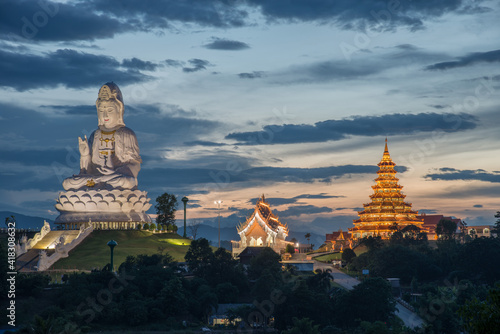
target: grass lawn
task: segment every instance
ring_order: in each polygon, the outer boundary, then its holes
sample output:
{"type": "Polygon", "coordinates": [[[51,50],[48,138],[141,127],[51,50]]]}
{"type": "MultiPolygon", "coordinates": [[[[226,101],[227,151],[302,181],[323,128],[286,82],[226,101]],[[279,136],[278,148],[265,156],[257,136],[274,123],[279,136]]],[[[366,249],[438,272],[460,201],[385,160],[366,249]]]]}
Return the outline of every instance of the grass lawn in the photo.
{"type": "Polygon", "coordinates": [[[114,249],[114,265],[116,269],[130,255],[149,254],[147,255],[158,254],[158,247],[164,247],[164,253],[167,252],[176,260],[182,262],[191,242],[191,240],[172,233],[168,233],[154,234],[148,231],[126,230],[96,230],[91,233],[82,243],[69,253],[69,257],[62,259],[55,263],[52,269],[69,269],[90,270],[94,268],[101,268],[110,262],[110,250],[107,244],[111,239],[115,240],[118,244],[114,249]]]}
{"type": "Polygon", "coordinates": [[[342,255],[343,254],[339,252],[337,253],[328,254],[316,257],[314,259],[321,262],[330,262],[333,260],[341,260],[342,255]]]}

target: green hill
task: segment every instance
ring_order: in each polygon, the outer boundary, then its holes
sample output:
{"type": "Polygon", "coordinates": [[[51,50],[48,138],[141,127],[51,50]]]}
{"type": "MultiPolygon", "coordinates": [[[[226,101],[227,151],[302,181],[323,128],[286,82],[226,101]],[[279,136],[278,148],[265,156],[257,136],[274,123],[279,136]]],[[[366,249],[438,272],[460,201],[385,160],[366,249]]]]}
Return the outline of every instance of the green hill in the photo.
{"type": "Polygon", "coordinates": [[[148,231],[124,230],[96,230],[91,233],[82,243],[69,253],[69,257],[62,259],[55,263],[52,269],[67,269],[90,270],[94,268],[101,268],[110,262],[110,250],[107,244],[110,240],[115,240],[118,244],[114,250],[114,264],[116,268],[125,261],[127,256],[132,255],[146,254],[150,255],[159,253],[159,247],[164,247],[163,254],[168,253],[176,260],[182,262],[192,240],[181,237],[176,234],[168,233],[154,234],[148,231]]]}

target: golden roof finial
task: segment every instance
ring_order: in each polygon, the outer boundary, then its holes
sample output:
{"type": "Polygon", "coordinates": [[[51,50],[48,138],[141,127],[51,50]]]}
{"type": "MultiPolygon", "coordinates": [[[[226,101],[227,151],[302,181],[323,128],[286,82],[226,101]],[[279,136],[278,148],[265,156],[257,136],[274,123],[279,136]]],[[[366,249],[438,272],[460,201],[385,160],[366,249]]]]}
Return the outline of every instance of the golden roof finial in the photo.
{"type": "Polygon", "coordinates": [[[387,138],[386,136],[385,143],[385,147],[383,155],[382,161],[392,161],[390,156],[388,148],[387,138]]]}

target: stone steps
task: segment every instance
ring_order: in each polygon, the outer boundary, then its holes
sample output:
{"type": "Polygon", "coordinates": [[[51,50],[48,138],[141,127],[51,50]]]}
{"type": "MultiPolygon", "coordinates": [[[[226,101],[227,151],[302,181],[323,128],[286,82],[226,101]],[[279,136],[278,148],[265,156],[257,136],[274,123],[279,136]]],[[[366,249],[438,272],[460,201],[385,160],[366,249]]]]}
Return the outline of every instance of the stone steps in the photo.
{"type": "Polygon", "coordinates": [[[55,243],[57,243],[60,238],[64,236],[65,244],[69,243],[77,237],[79,233],[79,230],[65,230],[63,231],[51,231],[41,240],[33,246],[33,249],[42,250],[40,249],[54,248],[55,243]]]}
{"type": "MultiPolygon", "coordinates": [[[[19,272],[27,272],[36,271],[36,268],[33,268],[38,265],[39,255],[40,249],[30,249],[29,251],[23,254],[16,259],[16,271],[19,272]]],[[[49,256],[54,253],[54,250],[50,250],[52,251],[47,251],[47,255],[49,255],[49,256]]]]}

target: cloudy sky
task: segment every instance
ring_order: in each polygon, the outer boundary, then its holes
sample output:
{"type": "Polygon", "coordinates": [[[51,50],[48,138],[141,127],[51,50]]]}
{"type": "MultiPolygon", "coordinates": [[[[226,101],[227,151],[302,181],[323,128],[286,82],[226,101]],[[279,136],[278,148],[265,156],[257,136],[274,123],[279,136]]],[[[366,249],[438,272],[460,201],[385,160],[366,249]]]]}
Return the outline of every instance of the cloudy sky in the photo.
{"type": "Polygon", "coordinates": [[[140,189],[148,191],[153,200],[163,191],[189,197],[189,217],[210,223],[217,214],[213,200],[222,200],[223,226],[234,226],[244,219],[260,194],[265,194],[280,218],[294,230],[322,233],[349,227],[371,192],[386,138],[407,198],[416,211],[456,216],[472,225],[494,223],[494,213],[500,209],[500,5],[497,1],[465,0],[420,1],[410,0],[348,0],[144,1],[122,0],[40,1],[0,0],[0,209],[52,218],[58,216],[54,204],[63,179],[79,171],[77,137],[90,134],[97,126],[95,103],[99,86],[110,80],[120,85],[125,101],[125,124],[137,133],[144,163],[138,178],[140,189]]]}

